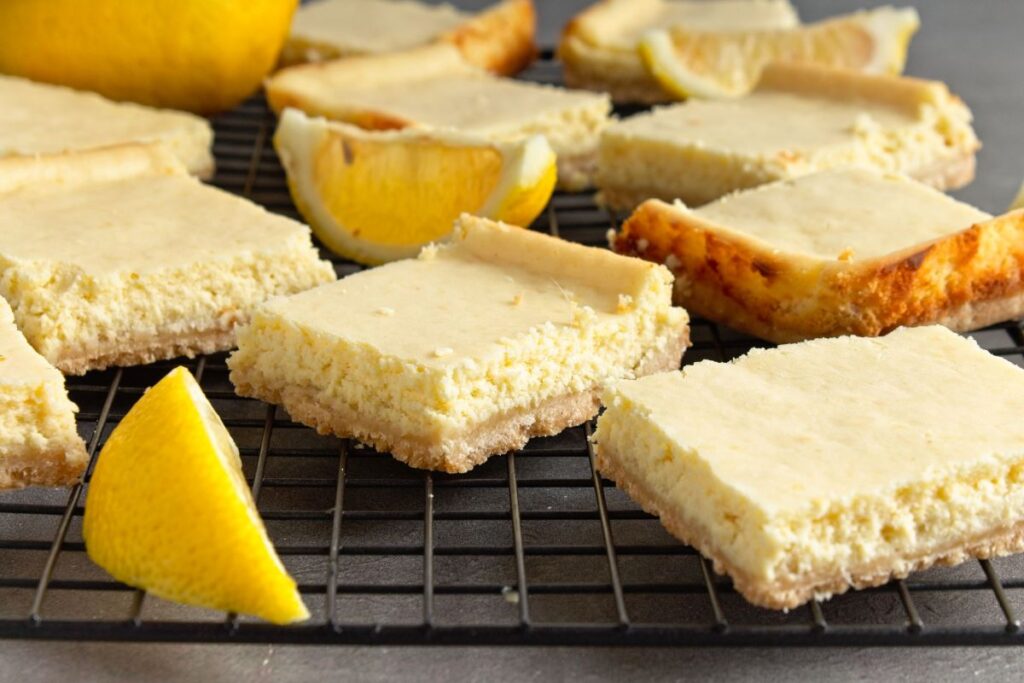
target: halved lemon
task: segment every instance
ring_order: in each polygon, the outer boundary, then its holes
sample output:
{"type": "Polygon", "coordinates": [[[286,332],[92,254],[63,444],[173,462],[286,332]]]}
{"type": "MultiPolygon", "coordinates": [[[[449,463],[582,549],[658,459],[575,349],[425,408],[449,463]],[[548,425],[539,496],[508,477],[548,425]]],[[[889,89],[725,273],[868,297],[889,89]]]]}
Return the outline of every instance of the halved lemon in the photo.
{"type": "Polygon", "coordinates": [[[446,238],[452,230],[454,220],[465,212],[525,227],[545,208],[556,183],[556,157],[543,135],[509,142],[495,142],[449,130],[406,129],[397,131],[367,131],[350,125],[309,117],[297,110],[285,109],[273,140],[286,172],[293,200],[320,240],[335,253],[364,263],[375,264],[415,255],[423,245],[446,238]]]}
{"type": "Polygon", "coordinates": [[[920,24],[917,12],[911,8],[880,7],[790,29],[728,32],[698,32],[679,27],[651,31],[644,36],[639,45],[640,56],[650,72],[666,90],[678,97],[723,98],[742,96],[754,87],[765,65],[772,61],[808,61],[823,65],[856,69],[874,73],[901,73],[904,66],[909,43],[920,24]]]}
{"type": "Polygon", "coordinates": [[[280,561],[268,537],[245,480],[238,450],[223,424],[191,374],[179,366],[145,393],[111,434],[98,459],[88,491],[82,531],[89,557],[121,582],[145,589],[157,596],[177,602],[258,616],[274,623],[291,623],[309,618],[295,584],[280,561]]]}

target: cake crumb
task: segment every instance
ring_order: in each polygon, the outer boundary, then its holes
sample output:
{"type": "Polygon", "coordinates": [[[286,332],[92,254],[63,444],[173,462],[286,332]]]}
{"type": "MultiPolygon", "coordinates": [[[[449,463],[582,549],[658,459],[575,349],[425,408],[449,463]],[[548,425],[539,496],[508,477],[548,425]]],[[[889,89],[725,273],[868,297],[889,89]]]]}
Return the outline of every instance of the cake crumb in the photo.
{"type": "Polygon", "coordinates": [[[646,238],[641,238],[636,241],[636,246],[638,251],[643,252],[647,251],[649,246],[649,242],[646,238]]]}
{"type": "Polygon", "coordinates": [[[848,262],[853,260],[854,256],[854,250],[848,247],[842,250],[837,257],[837,260],[844,262],[848,262]]]}
{"type": "Polygon", "coordinates": [[[683,264],[675,254],[671,253],[667,255],[667,256],[663,264],[672,271],[676,271],[683,264]]]}
{"type": "Polygon", "coordinates": [[[437,245],[434,243],[430,243],[422,248],[418,256],[418,260],[428,261],[433,260],[437,257],[438,249],[437,245]]]}
{"type": "Polygon", "coordinates": [[[524,292],[517,292],[513,297],[510,303],[512,306],[517,307],[523,303],[524,299],[524,292]]]}
{"type": "Polygon", "coordinates": [[[434,349],[433,356],[437,358],[442,358],[454,354],[454,349],[447,347],[439,347],[434,349]]]}
{"type": "Polygon", "coordinates": [[[606,232],[605,235],[607,243],[610,248],[614,248],[615,244],[616,232],[613,228],[609,228],[606,232]]]}
{"type": "Polygon", "coordinates": [[[395,315],[395,309],[388,307],[381,307],[375,310],[375,314],[381,316],[386,317],[390,317],[395,315]]]}

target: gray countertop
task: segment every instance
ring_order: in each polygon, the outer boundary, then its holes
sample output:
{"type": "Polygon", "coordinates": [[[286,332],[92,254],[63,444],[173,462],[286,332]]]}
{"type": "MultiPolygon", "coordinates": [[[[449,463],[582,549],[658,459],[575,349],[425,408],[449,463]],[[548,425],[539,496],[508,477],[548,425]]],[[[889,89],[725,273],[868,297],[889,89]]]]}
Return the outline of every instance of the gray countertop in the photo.
{"type": "MultiPolygon", "coordinates": [[[[0,681],[170,679],[222,681],[257,680],[303,680],[329,677],[364,680],[598,680],[609,679],[672,680],[686,678],[784,680],[794,679],[881,680],[911,676],[942,681],[972,678],[983,680],[1019,679],[1024,654],[1017,649],[973,648],[868,649],[663,648],[659,649],[594,648],[522,648],[318,647],[249,645],[228,646],[0,641],[0,681]]],[[[984,147],[980,154],[977,181],[955,195],[993,213],[1005,209],[1024,176],[1024,89],[1021,85],[1021,35],[1024,30],[1024,3],[1013,0],[920,0],[922,28],[911,46],[908,73],[946,81],[972,108],[984,147]]],[[[552,46],[567,17],[587,4],[584,0],[537,0],[541,17],[541,43],[552,46]]],[[[795,1],[805,21],[878,3],[861,3],[851,0],[795,1]]],[[[489,0],[454,1],[470,9],[488,4],[489,0]]]]}

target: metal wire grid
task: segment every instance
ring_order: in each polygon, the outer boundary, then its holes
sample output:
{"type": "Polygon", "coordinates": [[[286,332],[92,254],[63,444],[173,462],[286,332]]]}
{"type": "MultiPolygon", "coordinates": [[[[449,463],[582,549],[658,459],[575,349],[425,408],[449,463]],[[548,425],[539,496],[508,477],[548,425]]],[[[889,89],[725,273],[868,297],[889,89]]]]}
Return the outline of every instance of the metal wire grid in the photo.
{"type": "MultiPolygon", "coordinates": [[[[850,594],[783,614],[750,607],[695,551],[676,542],[596,471],[588,442],[592,424],[531,442],[524,450],[495,458],[465,476],[416,471],[350,442],[317,436],[268,405],[233,395],[222,354],[183,362],[193,370],[239,444],[253,494],[283,560],[296,578],[314,618],[303,626],[277,627],[232,615],[173,605],[115,582],[87,560],[79,531],[87,482],[68,491],[24,491],[0,496],[0,637],[97,640],[403,644],[819,645],[1017,644],[1024,642],[1017,613],[1024,599],[1024,563],[1012,558],[935,570],[873,590],[850,594]]],[[[274,122],[262,101],[254,100],[216,121],[217,185],[249,197],[275,211],[295,215],[270,139],[274,122]]],[[[146,388],[174,366],[175,362],[95,373],[68,381],[73,399],[82,407],[78,420],[93,460],[107,435],[146,388]]],[[[601,212],[587,195],[558,194],[534,228],[589,244],[602,244],[613,217],[601,212]]],[[[699,319],[693,324],[694,345],[684,361],[733,358],[758,343],[699,319]]],[[[1024,364],[1024,334],[1019,323],[1007,323],[975,335],[990,351],[1024,364]]],[[[538,81],[558,82],[557,68],[548,55],[526,75],[538,81]]],[[[332,258],[341,276],[360,269],[354,264],[332,258]]]]}

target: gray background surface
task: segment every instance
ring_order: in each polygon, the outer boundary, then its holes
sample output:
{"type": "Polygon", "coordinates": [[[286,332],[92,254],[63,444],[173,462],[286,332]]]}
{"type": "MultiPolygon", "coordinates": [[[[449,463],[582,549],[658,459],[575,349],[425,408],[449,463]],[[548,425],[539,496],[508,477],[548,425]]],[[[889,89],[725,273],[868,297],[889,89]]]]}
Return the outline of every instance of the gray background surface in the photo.
{"type": "MultiPolygon", "coordinates": [[[[928,678],[939,681],[972,679],[987,680],[1020,679],[1024,668],[1024,652],[1013,649],[843,649],[821,650],[714,649],[472,648],[398,648],[156,645],[49,643],[0,641],[0,681],[165,679],[220,680],[300,680],[331,678],[371,680],[595,680],[608,679],[673,680],[683,678],[785,680],[798,679],[885,680],[899,677],[928,678]]],[[[1024,90],[1021,86],[1021,34],[1024,29],[1024,3],[1013,0],[929,0],[918,3],[923,28],[912,44],[907,73],[944,80],[968,102],[976,116],[976,128],[985,145],[980,155],[977,181],[956,195],[990,212],[1000,212],[1012,198],[1024,173],[1024,145],[1021,141],[1024,90]]],[[[541,16],[541,44],[552,45],[564,21],[587,2],[537,0],[541,16]]],[[[794,0],[805,22],[871,4],[840,0],[813,2],[794,0]]],[[[466,1],[455,3],[470,8],[490,3],[466,1]]]]}

